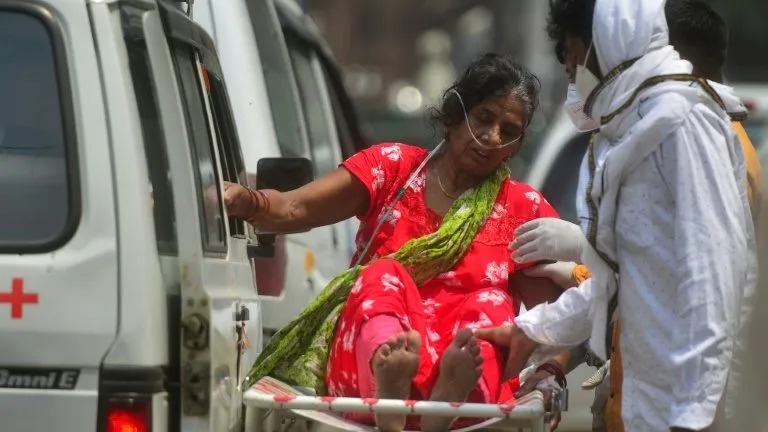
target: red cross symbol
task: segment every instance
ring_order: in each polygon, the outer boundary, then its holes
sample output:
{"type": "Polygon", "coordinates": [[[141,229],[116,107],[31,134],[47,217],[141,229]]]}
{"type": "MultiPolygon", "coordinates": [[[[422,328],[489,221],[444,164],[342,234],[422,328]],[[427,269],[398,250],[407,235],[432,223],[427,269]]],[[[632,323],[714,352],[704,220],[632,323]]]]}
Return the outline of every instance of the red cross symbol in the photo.
{"type": "Polygon", "coordinates": [[[24,283],[22,278],[12,278],[12,287],[11,292],[0,293],[0,303],[9,303],[11,306],[11,319],[21,319],[23,314],[23,308],[24,304],[38,304],[38,293],[23,293],[23,287],[24,283]]]}

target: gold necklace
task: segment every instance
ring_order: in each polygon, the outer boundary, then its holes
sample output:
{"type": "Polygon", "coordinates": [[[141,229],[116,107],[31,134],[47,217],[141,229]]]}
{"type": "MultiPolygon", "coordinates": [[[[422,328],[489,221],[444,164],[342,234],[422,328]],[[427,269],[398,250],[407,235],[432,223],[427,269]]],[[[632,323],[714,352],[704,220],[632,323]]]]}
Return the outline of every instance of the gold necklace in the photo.
{"type": "Polygon", "coordinates": [[[449,198],[455,200],[459,198],[455,196],[453,196],[447,192],[443,185],[439,174],[437,173],[436,173],[438,184],[443,194],[449,198]]]}

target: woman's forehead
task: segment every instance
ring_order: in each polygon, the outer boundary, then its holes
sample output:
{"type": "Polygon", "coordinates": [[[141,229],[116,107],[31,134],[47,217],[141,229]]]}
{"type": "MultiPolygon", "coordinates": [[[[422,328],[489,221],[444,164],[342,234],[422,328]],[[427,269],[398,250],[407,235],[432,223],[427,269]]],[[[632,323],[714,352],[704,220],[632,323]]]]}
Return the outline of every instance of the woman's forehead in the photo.
{"type": "Polygon", "coordinates": [[[508,95],[504,96],[490,98],[477,105],[477,108],[486,109],[490,110],[498,114],[503,114],[514,115],[520,117],[525,114],[525,105],[518,95],[511,91],[508,95]]]}

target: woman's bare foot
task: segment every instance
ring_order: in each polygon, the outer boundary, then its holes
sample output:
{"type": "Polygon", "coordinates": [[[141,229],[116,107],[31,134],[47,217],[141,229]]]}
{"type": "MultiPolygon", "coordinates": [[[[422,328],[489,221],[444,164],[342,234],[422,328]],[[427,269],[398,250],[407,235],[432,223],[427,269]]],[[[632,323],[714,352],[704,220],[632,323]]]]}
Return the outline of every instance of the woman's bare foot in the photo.
{"type": "MultiPolygon", "coordinates": [[[[421,341],[419,333],[415,331],[410,331],[406,333],[401,333],[387,341],[387,343],[381,346],[374,355],[371,363],[374,376],[376,381],[377,395],[378,399],[397,399],[402,400],[407,399],[410,393],[413,379],[417,372],[419,364],[419,352],[421,341]]],[[[398,415],[376,414],[376,423],[380,432],[399,432],[404,429],[406,421],[406,415],[398,415]]]]}
{"type": "MultiPolygon", "coordinates": [[[[440,374],[430,396],[430,401],[459,402],[464,402],[470,393],[476,386],[483,372],[482,367],[483,359],[480,353],[480,346],[471,329],[465,328],[458,332],[451,345],[444,353],[440,362],[440,374]]],[[[421,429],[425,432],[443,432],[448,430],[455,419],[447,417],[432,417],[424,416],[421,421],[421,429]]]]}

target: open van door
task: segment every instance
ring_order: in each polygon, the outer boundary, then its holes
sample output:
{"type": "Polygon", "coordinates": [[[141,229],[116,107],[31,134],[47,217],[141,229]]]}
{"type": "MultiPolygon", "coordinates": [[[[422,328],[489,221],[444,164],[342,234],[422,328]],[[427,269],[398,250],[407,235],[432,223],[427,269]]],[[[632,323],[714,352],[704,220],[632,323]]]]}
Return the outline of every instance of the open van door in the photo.
{"type": "Polygon", "coordinates": [[[227,219],[221,199],[223,181],[244,182],[239,144],[231,119],[229,104],[215,48],[208,34],[186,16],[177,5],[163,1],[159,5],[159,17],[150,11],[142,13],[141,25],[148,40],[164,37],[168,44],[147,44],[149,66],[153,69],[152,91],[157,95],[159,114],[164,130],[177,242],[176,266],[167,265],[163,267],[167,281],[177,281],[178,295],[171,300],[169,317],[171,332],[171,362],[169,377],[176,394],[171,396],[170,416],[179,416],[181,431],[233,431],[242,429],[243,414],[240,381],[260,348],[260,312],[253,277],[247,256],[244,224],[227,219]],[[255,331],[248,331],[252,322],[255,331]]]}

